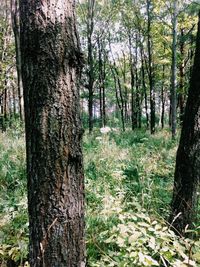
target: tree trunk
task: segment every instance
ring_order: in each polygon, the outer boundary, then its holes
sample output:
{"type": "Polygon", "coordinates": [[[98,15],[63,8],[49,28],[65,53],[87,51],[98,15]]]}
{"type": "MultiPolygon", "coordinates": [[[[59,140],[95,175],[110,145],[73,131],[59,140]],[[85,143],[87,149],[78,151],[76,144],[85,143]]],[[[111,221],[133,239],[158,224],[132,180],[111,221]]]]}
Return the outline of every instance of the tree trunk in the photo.
{"type": "Polygon", "coordinates": [[[21,0],[20,5],[21,25],[20,25],[22,64],[22,77],[24,90],[26,137],[27,161],[28,189],[28,202],[30,241],[29,254],[31,267],[85,267],[84,220],[84,183],[82,153],[81,149],[82,129],[79,116],[79,94],[77,82],[79,78],[80,68],[82,61],[75,23],[74,6],[75,2],[62,0],[58,1],[50,0],[37,1],[27,0],[21,0]]]}
{"type": "Polygon", "coordinates": [[[154,134],[155,132],[155,90],[154,88],[155,84],[154,69],[152,57],[152,44],[151,29],[152,19],[150,7],[151,7],[151,0],[147,0],[147,15],[148,19],[147,34],[147,39],[148,57],[148,61],[149,59],[148,66],[149,83],[150,89],[150,126],[151,134],[154,134]]]}
{"type": "Polygon", "coordinates": [[[184,94],[184,53],[184,30],[182,27],[181,31],[180,48],[181,62],[179,67],[180,75],[179,73],[180,79],[179,86],[178,103],[180,115],[179,117],[180,119],[180,123],[182,126],[184,114],[185,103],[184,94]]]}
{"type": "Polygon", "coordinates": [[[3,131],[6,131],[7,127],[8,115],[8,104],[7,106],[8,102],[7,104],[8,100],[8,96],[7,85],[7,79],[5,82],[4,96],[3,100],[4,100],[3,104],[4,104],[3,110],[4,109],[3,124],[3,131]]]}
{"type": "Polygon", "coordinates": [[[133,62],[132,47],[132,43],[131,34],[129,30],[128,32],[129,48],[129,58],[130,66],[131,82],[131,126],[133,131],[137,126],[137,118],[135,116],[135,97],[134,90],[135,82],[134,69],[133,62]]]}
{"type": "Polygon", "coordinates": [[[118,107],[120,111],[122,126],[122,130],[125,131],[125,127],[124,114],[124,103],[122,95],[121,86],[121,84],[118,71],[117,70],[115,64],[113,68],[111,65],[111,69],[113,76],[115,85],[116,99],[118,107]],[[119,88],[119,93],[118,91],[119,88]]]}
{"type": "Polygon", "coordinates": [[[140,104],[140,100],[141,98],[139,90],[139,86],[138,63],[138,34],[136,34],[135,39],[136,39],[135,44],[135,83],[136,91],[135,108],[136,125],[137,128],[141,128],[140,115],[141,111],[139,110],[141,109],[140,104]]]}
{"type": "Polygon", "coordinates": [[[88,103],[89,121],[88,119],[89,127],[89,131],[91,134],[93,127],[93,119],[94,121],[93,114],[93,109],[94,93],[93,89],[94,83],[94,68],[93,49],[92,38],[94,26],[94,8],[95,0],[88,0],[88,6],[87,29],[88,55],[87,62],[88,60],[88,86],[89,94],[88,103]]]}
{"type": "Polygon", "coordinates": [[[117,67],[116,64],[115,59],[112,53],[111,45],[110,34],[109,37],[109,45],[111,54],[113,61],[113,65],[111,65],[111,69],[113,76],[115,84],[116,98],[118,107],[119,107],[121,115],[122,129],[124,131],[125,131],[125,127],[124,112],[124,100],[123,96],[121,83],[120,78],[119,72],[117,67]]]}
{"type": "Polygon", "coordinates": [[[172,25],[173,29],[172,33],[173,37],[172,48],[172,61],[171,72],[172,70],[171,77],[171,118],[171,124],[172,138],[174,139],[176,135],[176,101],[177,103],[176,96],[176,61],[177,63],[176,56],[177,37],[177,0],[174,0],[173,3],[173,14],[172,25]]]}
{"type": "Polygon", "coordinates": [[[12,83],[12,94],[13,104],[13,108],[14,118],[16,118],[16,98],[15,91],[15,87],[12,83]]]}
{"type": "Polygon", "coordinates": [[[3,122],[4,111],[3,106],[4,108],[4,103],[3,105],[4,99],[4,93],[1,93],[0,100],[0,120],[1,130],[3,133],[3,123],[4,121],[3,122]]]}
{"type": "Polygon", "coordinates": [[[11,88],[9,85],[8,90],[7,102],[8,108],[8,124],[11,128],[12,124],[13,120],[12,122],[13,116],[12,104],[11,93],[11,88]]]}
{"type": "MultiPolygon", "coordinates": [[[[126,82],[127,84],[127,75],[126,56],[124,52],[125,51],[122,51],[123,57],[121,71],[123,79],[123,86],[124,90],[122,91],[124,91],[123,95],[124,101],[124,119],[127,124],[128,120],[128,92],[126,82]]],[[[119,60],[120,62],[120,59],[119,60]]]]}
{"type": "Polygon", "coordinates": [[[149,127],[149,121],[148,106],[148,102],[147,91],[145,79],[145,73],[144,54],[142,46],[141,47],[141,65],[142,79],[142,83],[144,95],[145,106],[146,120],[146,126],[148,130],[149,127]]]}
{"type": "Polygon", "coordinates": [[[173,195],[171,216],[170,217],[170,222],[175,228],[179,234],[184,234],[184,230],[186,226],[192,227],[192,224],[197,216],[196,210],[197,206],[197,198],[199,189],[200,173],[200,119],[199,121],[200,113],[200,86],[199,88],[200,80],[200,13],[199,18],[196,50],[193,69],[185,112],[179,147],[177,152],[175,174],[173,195]]]}
{"type": "Polygon", "coordinates": [[[120,111],[122,126],[123,133],[125,131],[125,127],[124,114],[124,104],[121,91],[121,84],[116,67],[111,68],[113,75],[115,83],[115,93],[118,107],[120,111]],[[119,88],[119,93],[118,91],[119,88]]]}
{"type": "Polygon", "coordinates": [[[23,122],[24,120],[24,109],[23,92],[22,79],[21,60],[20,41],[20,34],[19,17],[19,13],[18,0],[10,0],[11,10],[11,12],[12,26],[15,39],[15,43],[16,61],[17,79],[18,96],[19,106],[19,112],[20,118],[23,122]]]}
{"type": "Polygon", "coordinates": [[[103,60],[105,60],[104,54],[104,50],[102,42],[100,39],[100,38],[98,35],[97,42],[98,47],[98,51],[99,63],[98,61],[99,67],[99,100],[100,106],[99,104],[100,110],[100,123],[101,127],[105,127],[106,123],[105,112],[105,63],[103,60]],[[102,58],[103,55],[103,59],[102,58]]]}
{"type": "Polygon", "coordinates": [[[104,46],[102,42],[103,58],[103,71],[101,72],[103,72],[102,76],[103,74],[102,90],[102,108],[103,124],[105,128],[106,125],[106,99],[105,88],[106,72],[106,62],[107,58],[105,50],[105,43],[104,46]]]}
{"type": "Polygon", "coordinates": [[[165,66],[163,63],[162,74],[162,79],[161,94],[161,126],[163,130],[164,126],[165,112],[165,92],[164,87],[165,87],[164,83],[165,79],[165,66]]]}

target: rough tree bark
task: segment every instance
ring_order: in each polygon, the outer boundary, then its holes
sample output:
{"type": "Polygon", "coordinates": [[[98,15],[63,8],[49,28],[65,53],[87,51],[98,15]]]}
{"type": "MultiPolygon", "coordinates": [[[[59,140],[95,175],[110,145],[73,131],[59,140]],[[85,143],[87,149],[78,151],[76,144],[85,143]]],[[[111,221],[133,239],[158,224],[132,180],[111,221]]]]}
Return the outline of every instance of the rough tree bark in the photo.
{"type": "Polygon", "coordinates": [[[170,222],[175,228],[179,234],[184,234],[184,230],[186,226],[192,227],[193,222],[195,221],[196,215],[197,200],[199,187],[200,175],[200,15],[199,13],[198,34],[197,32],[196,50],[193,69],[190,84],[187,103],[186,106],[181,135],[179,146],[177,153],[176,162],[174,186],[173,195],[171,216],[170,217],[170,222]]]}
{"type": "Polygon", "coordinates": [[[85,267],[84,219],[84,187],[82,153],[81,147],[82,131],[79,115],[79,95],[77,83],[82,59],[76,30],[74,8],[74,0],[40,0],[36,1],[28,0],[20,0],[21,31],[22,77],[24,89],[27,159],[28,191],[28,201],[30,241],[29,253],[30,267],[85,267]]]}

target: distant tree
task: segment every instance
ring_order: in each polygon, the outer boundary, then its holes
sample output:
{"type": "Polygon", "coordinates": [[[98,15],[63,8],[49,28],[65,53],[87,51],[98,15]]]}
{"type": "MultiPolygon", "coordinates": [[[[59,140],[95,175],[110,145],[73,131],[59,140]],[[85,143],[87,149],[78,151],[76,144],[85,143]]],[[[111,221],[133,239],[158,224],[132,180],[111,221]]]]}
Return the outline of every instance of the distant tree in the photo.
{"type": "Polygon", "coordinates": [[[19,4],[18,0],[10,0],[11,15],[12,27],[14,35],[15,41],[15,51],[16,61],[17,79],[18,98],[19,104],[19,112],[20,118],[23,122],[24,118],[24,114],[23,95],[22,79],[21,72],[21,60],[20,41],[20,34],[19,15],[19,4]]]}
{"type": "Polygon", "coordinates": [[[84,187],[83,166],[81,146],[82,130],[79,115],[79,97],[78,86],[80,67],[82,63],[82,56],[77,35],[74,10],[75,1],[60,1],[46,0],[42,1],[20,0],[20,25],[22,65],[22,77],[24,89],[27,159],[28,191],[28,202],[30,238],[29,254],[31,267],[51,266],[58,267],[85,267],[84,219],[84,187]]]}
{"type": "Polygon", "coordinates": [[[7,0],[2,0],[0,7],[0,26],[1,30],[0,37],[0,127],[4,132],[10,124],[10,119],[14,112],[16,112],[15,105],[16,105],[15,100],[15,70],[14,63],[15,59],[14,46],[12,31],[11,25],[11,21],[9,1],[7,0]]]}
{"type": "Polygon", "coordinates": [[[171,94],[170,98],[171,112],[171,124],[172,138],[174,139],[176,135],[176,104],[177,100],[176,93],[176,76],[177,70],[176,72],[177,64],[177,58],[176,60],[177,54],[177,0],[173,0],[173,6],[172,25],[172,56],[171,75],[171,94]]]}
{"type": "Polygon", "coordinates": [[[197,215],[196,213],[198,193],[199,188],[200,176],[200,106],[200,12],[199,17],[198,30],[196,44],[196,51],[194,61],[188,96],[183,123],[180,141],[177,153],[175,173],[172,205],[172,209],[170,217],[170,222],[179,234],[184,234],[184,230],[187,225],[191,227],[197,215]]]}
{"type": "Polygon", "coordinates": [[[88,85],[87,85],[89,93],[88,98],[88,102],[89,122],[89,132],[91,133],[93,128],[94,116],[93,112],[94,98],[94,83],[95,79],[94,74],[94,59],[93,50],[94,46],[92,42],[92,37],[94,29],[94,14],[95,0],[87,0],[87,39],[88,57],[87,55],[88,71],[87,75],[88,77],[88,85]]]}
{"type": "Polygon", "coordinates": [[[106,71],[106,59],[105,44],[103,43],[105,43],[98,35],[97,39],[98,49],[98,60],[99,84],[99,101],[100,105],[99,106],[100,112],[100,116],[101,126],[104,127],[106,126],[106,104],[105,89],[106,71]]]}
{"type": "Polygon", "coordinates": [[[146,0],[147,10],[147,41],[148,59],[148,74],[149,78],[150,96],[150,126],[151,134],[154,134],[155,132],[155,72],[153,60],[152,55],[153,48],[152,39],[152,0],[146,0]]]}

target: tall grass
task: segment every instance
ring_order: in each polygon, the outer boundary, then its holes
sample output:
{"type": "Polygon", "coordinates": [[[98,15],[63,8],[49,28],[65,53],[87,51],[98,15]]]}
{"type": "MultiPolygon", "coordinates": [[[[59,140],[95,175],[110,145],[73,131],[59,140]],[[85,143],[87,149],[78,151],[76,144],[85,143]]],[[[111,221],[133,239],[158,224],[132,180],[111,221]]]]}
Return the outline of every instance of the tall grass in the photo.
{"type": "MultiPolygon", "coordinates": [[[[162,131],[152,136],[147,131],[128,131],[123,133],[118,129],[114,129],[104,135],[96,128],[91,136],[86,132],[83,140],[86,198],[86,231],[87,253],[87,266],[103,267],[108,266],[137,266],[200,266],[200,256],[198,250],[200,246],[199,237],[193,240],[176,237],[166,221],[168,217],[172,192],[175,157],[177,146],[177,141],[171,141],[171,137],[167,130],[162,131]]],[[[18,129],[16,132],[11,131],[6,134],[0,134],[0,253],[0,267],[7,266],[8,261],[12,260],[20,266],[25,266],[27,257],[28,228],[26,190],[25,155],[24,134],[18,129]]]]}

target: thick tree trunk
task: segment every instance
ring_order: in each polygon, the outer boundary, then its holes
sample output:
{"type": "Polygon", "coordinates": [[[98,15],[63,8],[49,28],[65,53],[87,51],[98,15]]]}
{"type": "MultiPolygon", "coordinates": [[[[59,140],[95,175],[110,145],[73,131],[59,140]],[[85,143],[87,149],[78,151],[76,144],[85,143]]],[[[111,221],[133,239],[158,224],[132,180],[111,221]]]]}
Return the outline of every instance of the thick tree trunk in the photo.
{"type": "Polygon", "coordinates": [[[28,188],[28,202],[30,237],[30,243],[29,254],[31,267],[85,267],[84,220],[84,184],[82,154],[81,147],[82,129],[79,116],[79,94],[77,84],[82,59],[75,24],[74,1],[64,1],[46,0],[40,1],[20,0],[21,31],[22,75],[24,89],[26,136],[28,188]]]}
{"type": "Polygon", "coordinates": [[[170,218],[170,222],[177,230],[178,234],[184,234],[184,230],[186,226],[192,227],[192,223],[195,221],[196,217],[197,200],[199,188],[200,174],[200,102],[200,86],[199,88],[200,80],[200,18],[199,20],[197,38],[196,52],[195,56],[194,63],[187,102],[185,112],[179,147],[177,152],[176,163],[174,186],[172,205],[172,209],[170,218]]]}

